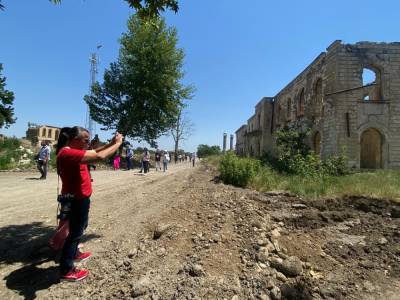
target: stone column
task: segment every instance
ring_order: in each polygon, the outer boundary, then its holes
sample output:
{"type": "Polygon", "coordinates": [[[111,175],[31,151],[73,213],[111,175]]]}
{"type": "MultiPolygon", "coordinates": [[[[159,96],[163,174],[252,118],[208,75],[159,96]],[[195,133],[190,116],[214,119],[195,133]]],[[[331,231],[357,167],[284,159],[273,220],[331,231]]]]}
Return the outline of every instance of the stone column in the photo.
{"type": "Polygon", "coordinates": [[[227,141],[227,133],[224,133],[223,136],[223,153],[227,152],[226,151],[227,141]]]}

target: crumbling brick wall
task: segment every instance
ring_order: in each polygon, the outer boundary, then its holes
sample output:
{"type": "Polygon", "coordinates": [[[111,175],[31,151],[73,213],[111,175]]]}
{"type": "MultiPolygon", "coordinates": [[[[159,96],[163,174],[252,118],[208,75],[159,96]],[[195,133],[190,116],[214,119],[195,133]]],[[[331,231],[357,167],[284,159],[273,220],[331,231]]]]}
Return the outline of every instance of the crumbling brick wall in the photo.
{"type": "Polygon", "coordinates": [[[400,168],[400,43],[378,43],[362,42],[350,45],[336,40],[302,72],[275,96],[263,98],[256,106],[255,114],[247,122],[247,134],[236,137],[238,144],[248,145],[246,155],[261,156],[265,151],[275,155],[274,132],[286,126],[292,127],[298,130],[311,130],[309,144],[312,149],[323,158],[343,152],[348,156],[350,167],[379,168],[400,168]],[[366,69],[374,75],[373,81],[365,84],[363,76],[366,69]],[[260,126],[254,127],[261,120],[260,126]]]}

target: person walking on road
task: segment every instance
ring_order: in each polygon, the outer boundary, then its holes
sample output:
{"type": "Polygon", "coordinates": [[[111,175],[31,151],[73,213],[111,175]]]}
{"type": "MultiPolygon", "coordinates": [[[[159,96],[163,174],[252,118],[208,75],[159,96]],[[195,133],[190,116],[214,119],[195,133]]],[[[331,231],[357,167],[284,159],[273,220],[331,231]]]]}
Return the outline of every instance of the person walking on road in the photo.
{"type": "Polygon", "coordinates": [[[59,198],[64,203],[68,202],[70,209],[68,214],[69,226],[69,233],[62,249],[60,261],[60,272],[61,280],[74,281],[80,281],[88,276],[89,271],[84,269],[78,269],[74,267],[74,261],[83,261],[91,257],[91,252],[79,252],[78,246],[82,236],[88,224],[88,219],[92,186],[88,169],[88,164],[92,163],[99,160],[104,160],[114,154],[122,144],[123,136],[118,133],[114,136],[111,142],[94,150],[88,150],[90,139],[90,134],[87,129],[76,126],[71,128],[67,127],[62,128],[58,139],[56,152],[57,156],[57,170],[62,182],[62,189],[59,198]]]}
{"type": "Polygon", "coordinates": [[[145,174],[149,172],[150,156],[150,154],[147,148],[144,148],[143,158],[142,159],[143,163],[143,167],[144,171],[145,174]]]}
{"type": "Polygon", "coordinates": [[[195,164],[196,156],[196,152],[193,152],[192,155],[192,165],[194,168],[195,164]]]}
{"type": "Polygon", "coordinates": [[[120,166],[120,160],[121,158],[118,152],[117,152],[114,158],[113,163],[114,170],[119,170],[120,166]]]}
{"type": "Polygon", "coordinates": [[[168,151],[164,151],[162,159],[163,159],[163,172],[165,172],[168,168],[168,164],[170,160],[170,157],[168,151]]]}
{"type": "Polygon", "coordinates": [[[161,172],[161,157],[162,155],[159,149],[156,149],[155,156],[155,166],[157,172],[158,168],[161,172]]]}
{"type": "Polygon", "coordinates": [[[126,151],[126,166],[127,170],[130,170],[132,168],[132,164],[131,160],[133,156],[133,149],[132,151],[131,147],[127,146],[126,151]]]}
{"type": "Polygon", "coordinates": [[[48,142],[42,141],[41,144],[41,148],[39,151],[37,163],[37,167],[41,175],[42,176],[38,179],[45,180],[47,176],[48,164],[48,163],[50,159],[50,147],[48,144],[48,142]]]}

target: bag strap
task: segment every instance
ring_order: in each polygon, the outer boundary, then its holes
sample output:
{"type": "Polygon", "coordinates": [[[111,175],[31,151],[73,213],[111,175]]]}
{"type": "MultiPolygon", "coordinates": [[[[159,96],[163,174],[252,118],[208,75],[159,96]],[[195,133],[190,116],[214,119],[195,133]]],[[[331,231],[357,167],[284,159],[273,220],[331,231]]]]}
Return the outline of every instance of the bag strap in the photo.
{"type": "Polygon", "coordinates": [[[60,186],[59,181],[60,183],[60,177],[58,173],[57,187],[57,197],[60,193],[60,189],[59,184],[60,186]]]}
{"type": "MultiPolygon", "coordinates": [[[[56,162],[56,170],[58,178],[57,181],[57,193],[56,198],[58,201],[58,197],[60,194],[60,176],[58,166],[58,162],[56,162]]],[[[58,220],[58,216],[60,212],[61,208],[60,204],[57,200],[58,203],[56,213],[56,224],[58,227],[59,223],[58,220]]]]}

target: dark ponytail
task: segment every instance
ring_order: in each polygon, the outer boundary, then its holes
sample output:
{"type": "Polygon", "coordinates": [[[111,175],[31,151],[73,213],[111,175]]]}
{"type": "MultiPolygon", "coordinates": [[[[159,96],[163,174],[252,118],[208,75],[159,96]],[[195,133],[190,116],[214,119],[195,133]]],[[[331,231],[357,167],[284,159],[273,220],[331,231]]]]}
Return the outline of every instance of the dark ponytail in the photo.
{"type": "Polygon", "coordinates": [[[69,133],[71,129],[70,127],[63,127],[60,132],[57,143],[56,150],[56,155],[58,154],[61,149],[61,148],[65,147],[69,140],[70,139],[69,134],[69,133]]]}
{"type": "Polygon", "coordinates": [[[72,127],[64,127],[61,129],[57,143],[56,151],[56,155],[58,154],[61,149],[67,145],[69,141],[77,137],[84,131],[88,132],[88,130],[82,127],[76,126],[72,127]]]}

